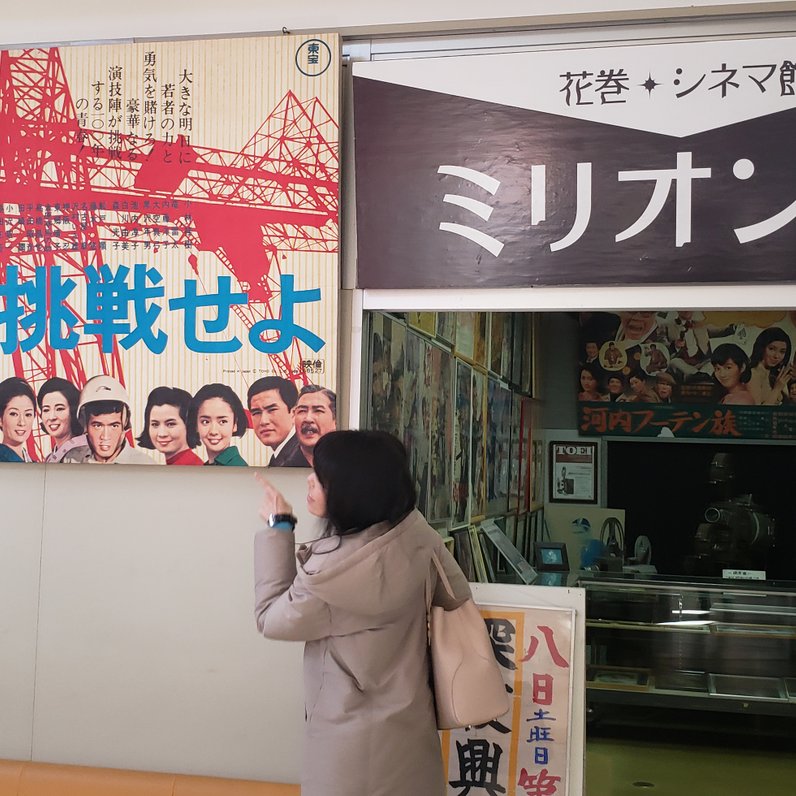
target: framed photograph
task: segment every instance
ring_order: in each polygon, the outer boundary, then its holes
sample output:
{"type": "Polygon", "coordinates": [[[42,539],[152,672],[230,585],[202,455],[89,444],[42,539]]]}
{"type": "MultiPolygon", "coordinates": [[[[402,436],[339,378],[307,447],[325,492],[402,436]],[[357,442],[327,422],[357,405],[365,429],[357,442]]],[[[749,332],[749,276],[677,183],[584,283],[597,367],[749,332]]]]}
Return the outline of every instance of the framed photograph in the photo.
{"type": "Polygon", "coordinates": [[[531,445],[533,433],[533,405],[531,400],[527,398],[521,398],[520,427],[519,473],[518,496],[518,508],[521,513],[528,510],[530,506],[530,483],[531,445]]]}
{"type": "Polygon", "coordinates": [[[522,318],[524,326],[523,335],[523,351],[521,369],[521,391],[527,395],[532,395],[533,383],[533,372],[535,365],[535,337],[534,333],[535,329],[535,313],[525,313],[522,318]]]}
{"type": "Polygon", "coordinates": [[[451,535],[454,540],[454,556],[461,569],[469,582],[477,582],[476,572],[474,566],[469,530],[467,527],[451,530],[451,535]]]}
{"type": "Polygon", "coordinates": [[[512,519],[515,531],[513,543],[526,560],[527,558],[526,552],[528,548],[528,534],[527,515],[518,516],[516,515],[509,515],[512,519]]]}
{"type": "Polygon", "coordinates": [[[429,343],[420,336],[411,331],[406,333],[404,346],[405,372],[403,383],[403,394],[401,427],[403,432],[401,437],[407,452],[408,463],[414,479],[417,496],[417,507],[422,513],[427,514],[427,502],[429,475],[430,448],[431,404],[430,366],[431,350],[429,343]]]}
{"type": "Polygon", "coordinates": [[[436,337],[443,343],[450,347],[455,346],[456,334],[456,328],[457,322],[456,313],[452,312],[438,312],[436,315],[436,337]]]}
{"type": "Polygon", "coordinates": [[[524,556],[530,560],[532,557],[531,553],[534,543],[540,540],[545,528],[545,512],[543,507],[527,513],[525,520],[525,528],[524,547],[519,548],[524,556]]]}
{"type": "Polygon", "coordinates": [[[455,352],[457,356],[472,363],[474,361],[475,349],[476,323],[477,313],[473,312],[459,312],[454,315],[456,321],[455,344],[455,352]]]}
{"type": "Polygon", "coordinates": [[[465,525],[469,522],[470,506],[472,414],[472,368],[461,361],[455,360],[455,389],[452,470],[451,483],[451,502],[453,527],[465,525]]]}
{"type": "Polygon", "coordinates": [[[550,502],[557,503],[571,502],[576,503],[597,503],[597,459],[598,447],[597,442],[585,442],[578,440],[571,441],[550,442],[550,465],[549,470],[550,502]]]}
{"type": "Polygon", "coordinates": [[[535,510],[543,505],[544,499],[544,485],[543,481],[544,471],[544,443],[542,439],[533,439],[531,453],[532,462],[531,469],[531,511],[535,510]]]}
{"type": "Polygon", "coordinates": [[[594,687],[621,690],[648,690],[650,686],[650,670],[619,667],[589,666],[587,670],[587,686],[594,687]]]}
{"type": "Polygon", "coordinates": [[[471,443],[472,447],[471,462],[471,518],[481,518],[486,515],[487,496],[486,481],[486,430],[487,378],[485,374],[476,370],[472,370],[472,420],[471,424],[472,434],[471,443]]]}
{"type": "Polygon", "coordinates": [[[483,551],[480,542],[478,526],[472,524],[469,528],[469,534],[474,565],[475,572],[478,582],[485,583],[489,582],[489,578],[483,551]]]}
{"type": "MultiPolygon", "coordinates": [[[[486,520],[481,527],[482,542],[486,542],[493,547],[498,561],[504,562],[515,575],[518,582],[526,584],[531,584],[536,580],[537,573],[497,525],[494,520],[486,520]]],[[[490,548],[486,547],[487,555],[489,555],[490,548]]]]}
{"type": "Polygon", "coordinates": [[[505,513],[508,508],[511,431],[512,399],[510,391],[493,378],[489,378],[487,390],[486,480],[487,488],[487,514],[492,515],[505,513]]]}
{"type": "Polygon", "coordinates": [[[542,318],[540,313],[534,313],[532,329],[533,341],[531,356],[532,357],[531,370],[531,393],[533,398],[538,399],[542,398],[542,377],[539,354],[540,344],[542,337],[541,326],[542,318]]]}
{"type": "Polygon", "coordinates": [[[454,358],[449,352],[433,345],[430,352],[430,380],[431,432],[430,439],[431,453],[429,465],[429,486],[427,508],[429,522],[447,520],[451,517],[451,482],[453,446],[453,406],[449,396],[454,393],[453,376],[454,358]]]}
{"type": "Polygon", "coordinates": [[[490,329],[489,344],[488,370],[492,373],[500,377],[503,371],[503,362],[505,335],[506,326],[505,321],[508,314],[500,312],[489,313],[489,325],[490,329]]]}
{"type": "Polygon", "coordinates": [[[520,459],[522,434],[521,423],[521,397],[516,393],[512,393],[511,416],[511,429],[509,475],[508,512],[517,511],[519,503],[520,469],[520,459]]]}
{"type": "Polygon", "coordinates": [[[437,327],[436,313],[432,312],[409,312],[407,315],[407,322],[410,327],[422,332],[427,335],[432,337],[436,336],[436,325],[437,327]]]}
{"type": "Polygon", "coordinates": [[[402,324],[381,313],[373,313],[371,317],[369,355],[369,375],[367,407],[368,427],[373,429],[386,431],[402,438],[406,329],[402,324]]]}
{"type": "Polygon", "coordinates": [[[490,544],[485,534],[482,531],[478,536],[486,569],[487,582],[492,583],[498,582],[496,574],[498,570],[498,558],[495,550],[490,544]]]}
{"type": "Polygon", "coordinates": [[[540,571],[569,571],[569,566],[566,543],[560,542],[544,542],[536,541],[534,544],[534,565],[540,571]]]}

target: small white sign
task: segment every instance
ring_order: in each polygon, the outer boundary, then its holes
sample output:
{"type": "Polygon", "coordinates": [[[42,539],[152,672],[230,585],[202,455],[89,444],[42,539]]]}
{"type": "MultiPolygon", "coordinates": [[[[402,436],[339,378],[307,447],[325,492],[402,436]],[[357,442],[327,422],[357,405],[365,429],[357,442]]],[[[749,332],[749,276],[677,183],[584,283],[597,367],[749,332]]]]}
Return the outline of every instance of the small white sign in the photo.
{"type": "Polygon", "coordinates": [[[724,569],[721,576],[725,579],[752,580],[766,580],[766,575],[765,571],[759,570],[731,569],[724,569]]]}

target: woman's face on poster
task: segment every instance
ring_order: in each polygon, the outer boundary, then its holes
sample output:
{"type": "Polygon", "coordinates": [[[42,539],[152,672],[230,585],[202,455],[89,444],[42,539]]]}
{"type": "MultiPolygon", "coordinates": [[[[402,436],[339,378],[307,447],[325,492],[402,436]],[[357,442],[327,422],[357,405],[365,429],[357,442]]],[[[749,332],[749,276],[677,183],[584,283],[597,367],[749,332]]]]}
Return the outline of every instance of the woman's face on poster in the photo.
{"type": "Polygon", "coordinates": [[[727,359],[724,363],[718,363],[714,364],[714,376],[721,386],[728,390],[737,386],[740,382],[742,371],[741,367],[731,359],[727,359]]]}
{"type": "Polygon", "coordinates": [[[597,381],[591,372],[585,369],[581,371],[580,377],[581,387],[584,392],[596,392],[597,386],[597,381]]]}
{"type": "Polygon", "coordinates": [[[150,439],[156,450],[168,457],[172,456],[188,448],[187,437],[187,428],[180,414],[178,407],[165,404],[151,407],[148,430],[150,439]]]}
{"type": "Polygon", "coordinates": [[[69,404],[64,394],[58,391],[49,392],[42,400],[41,407],[41,422],[47,433],[58,442],[71,438],[71,412],[69,404]]]}
{"type": "Polygon", "coordinates": [[[785,358],[787,351],[787,344],[783,341],[776,340],[769,343],[765,348],[763,354],[763,363],[765,367],[769,369],[779,367],[785,358]]]}
{"type": "Polygon", "coordinates": [[[0,419],[4,443],[13,447],[17,447],[25,443],[31,434],[35,415],[35,410],[32,402],[27,396],[16,396],[10,399],[0,419]]]}
{"type": "Polygon", "coordinates": [[[233,411],[227,402],[220,398],[211,398],[202,402],[197,413],[197,429],[201,442],[209,453],[216,455],[230,446],[232,438],[237,429],[233,411]]]}
{"type": "Polygon", "coordinates": [[[621,379],[614,377],[610,377],[607,382],[607,387],[610,394],[616,395],[620,395],[624,391],[624,387],[623,383],[621,379]]]}

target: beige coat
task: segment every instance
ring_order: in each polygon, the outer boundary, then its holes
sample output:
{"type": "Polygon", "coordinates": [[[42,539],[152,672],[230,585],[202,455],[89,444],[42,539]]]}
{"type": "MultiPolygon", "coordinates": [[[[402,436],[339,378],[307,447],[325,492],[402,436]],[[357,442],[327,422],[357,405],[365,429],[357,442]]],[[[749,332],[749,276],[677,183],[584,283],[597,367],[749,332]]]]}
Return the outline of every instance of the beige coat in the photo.
{"type": "Polygon", "coordinates": [[[446,792],[429,678],[425,594],[427,579],[431,578],[434,604],[454,609],[471,595],[465,577],[438,535],[416,510],[391,529],[384,523],[348,536],[327,538],[300,548],[294,559],[294,534],[270,529],[258,532],[255,541],[255,612],[258,629],[268,638],[305,641],[304,666],[306,722],[301,796],[442,796],[446,792]],[[457,598],[451,602],[432,570],[430,556],[433,549],[443,564],[457,598]]]}

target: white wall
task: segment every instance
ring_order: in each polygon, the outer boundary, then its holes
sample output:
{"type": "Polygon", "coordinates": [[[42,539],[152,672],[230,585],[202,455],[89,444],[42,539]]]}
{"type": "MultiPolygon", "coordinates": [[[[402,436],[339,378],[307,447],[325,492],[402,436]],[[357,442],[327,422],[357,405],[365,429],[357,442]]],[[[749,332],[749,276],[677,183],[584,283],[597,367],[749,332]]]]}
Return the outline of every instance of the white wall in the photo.
{"type": "MultiPolygon", "coordinates": [[[[268,641],[258,636],[253,617],[252,537],[261,522],[258,516],[259,491],[252,469],[218,469],[17,465],[3,465],[0,496],[0,757],[298,782],[303,712],[301,645],[268,641]]],[[[303,539],[319,530],[304,507],[306,470],[274,472],[272,477],[296,505],[303,539]]]]}
{"type": "Polygon", "coordinates": [[[555,4],[542,0],[508,0],[495,4],[463,0],[405,0],[401,3],[367,0],[304,0],[287,4],[270,0],[173,0],[165,3],[160,0],[140,0],[134,3],[109,3],[104,0],[30,0],[26,2],[4,2],[0,46],[24,43],[86,41],[106,39],[171,37],[268,32],[279,32],[284,26],[292,32],[334,30],[347,34],[485,29],[638,19],[669,19],[721,14],[792,10],[796,8],[794,2],[764,2],[760,0],[659,0],[651,4],[635,0],[559,0],[555,4]]]}

